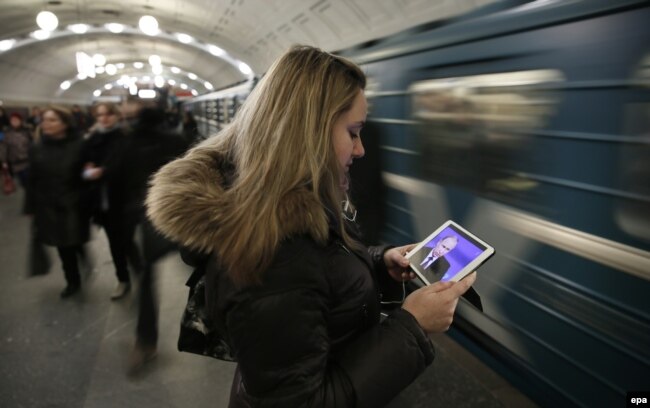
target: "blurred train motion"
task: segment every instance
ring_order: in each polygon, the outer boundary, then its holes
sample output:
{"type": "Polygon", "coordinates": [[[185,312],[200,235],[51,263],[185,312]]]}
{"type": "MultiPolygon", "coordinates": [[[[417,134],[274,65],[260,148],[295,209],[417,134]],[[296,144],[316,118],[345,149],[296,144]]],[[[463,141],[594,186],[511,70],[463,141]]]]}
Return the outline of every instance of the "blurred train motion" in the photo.
{"type": "MultiPolygon", "coordinates": [[[[382,208],[365,222],[380,224],[378,240],[399,244],[419,241],[448,218],[461,223],[497,248],[495,257],[480,269],[476,288],[483,298],[484,314],[462,303],[452,335],[543,406],[622,406],[627,391],[650,390],[650,85],[650,9],[647,1],[537,1],[513,6],[514,1],[497,4],[464,17],[338,52],[362,64],[371,81],[366,92],[370,103],[369,122],[363,136],[366,146],[376,145],[380,156],[373,161],[384,187],[367,179],[356,193],[359,206],[382,208]]],[[[196,114],[203,135],[212,134],[228,123],[254,84],[248,82],[188,101],[184,107],[196,114]]]]}

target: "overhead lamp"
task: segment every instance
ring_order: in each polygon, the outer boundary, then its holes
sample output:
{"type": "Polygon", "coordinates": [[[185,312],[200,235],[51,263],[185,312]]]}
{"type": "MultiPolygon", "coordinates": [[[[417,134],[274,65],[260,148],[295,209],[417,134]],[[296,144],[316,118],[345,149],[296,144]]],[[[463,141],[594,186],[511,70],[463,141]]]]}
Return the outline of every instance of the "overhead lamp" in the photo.
{"type": "Polygon", "coordinates": [[[8,51],[8,50],[12,48],[16,41],[15,39],[8,39],[0,41],[0,52],[8,51]]]}
{"type": "Polygon", "coordinates": [[[117,71],[117,67],[115,65],[111,64],[107,64],[105,67],[105,70],[106,74],[111,75],[115,75],[117,71]]]}
{"type": "Polygon", "coordinates": [[[156,66],[152,66],[152,73],[155,75],[161,75],[163,71],[163,69],[162,65],[154,65],[156,66]]]}
{"type": "Polygon", "coordinates": [[[161,76],[156,76],[154,79],[154,84],[156,87],[161,88],[165,85],[165,81],[163,77],[161,76]]]}
{"type": "Polygon", "coordinates": [[[94,54],[92,58],[93,58],[94,64],[97,66],[104,66],[106,63],[106,58],[104,55],[97,53],[98,54],[94,54]]]}
{"type": "Polygon", "coordinates": [[[82,72],[81,72],[77,74],[77,79],[81,80],[85,80],[87,77],[86,73],[82,72]]]}
{"type": "Polygon", "coordinates": [[[217,46],[212,44],[208,44],[207,47],[209,52],[214,55],[217,56],[221,56],[225,55],[226,52],[224,50],[217,46]]]}
{"type": "Polygon", "coordinates": [[[124,31],[124,25],[117,23],[107,23],[109,24],[105,24],[105,26],[109,31],[113,33],[118,34],[124,31]]]}
{"type": "Polygon", "coordinates": [[[95,67],[95,71],[97,74],[101,74],[105,73],[105,68],[101,66],[97,66],[99,67],[95,67]]]}
{"type": "Polygon", "coordinates": [[[214,89],[213,85],[209,82],[206,81],[204,84],[205,88],[209,90],[213,90],[214,89]]]}
{"type": "Polygon", "coordinates": [[[194,40],[193,37],[187,34],[181,33],[176,33],[175,35],[179,42],[184,43],[182,44],[187,44],[193,41],[194,40]]]}
{"type": "Polygon", "coordinates": [[[149,64],[152,66],[156,66],[161,65],[161,60],[160,56],[156,55],[151,55],[148,60],[149,64]]]}
{"type": "Polygon", "coordinates": [[[66,90],[70,88],[71,84],[71,82],[66,80],[67,81],[63,81],[60,85],[60,87],[62,90],[66,90]]]}
{"type": "Polygon", "coordinates": [[[102,91],[98,89],[94,91],[93,94],[95,97],[99,97],[100,96],[102,92],[102,91]]]}
{"type": "Polygon", "coordinates": [[[143,82],[149,82],[151,81],[151,77],[149,76],[143,76],[142,79],[143,82]]]}
{"type": "Polygon", "coordinates": [[[42,30],[37,30],[33,32],[32,31],[31,36],[34,38],[38,40],[43,40],[48,39],[51,33],[50,31],[42,30]]]}
{"type": "Polygon", "coordinates": [[[92,57],[84,52],[76,52],[76,63],[78,74],[86,77],[95,78],[95,64],[92,57]]]}
{"type": "Polygon", "coordinates": [[[182,71],[177,67],[174,66],[172,67],[171,68],[172,73],[177,74],[178,74],[182,71]]]}
{"type": "Polygon", "coordinates": [[[197,79],[197,75],[193,73],[188,73],[188,77],[192,80],[196,80],[197,79]]]}
{"type": "Polygon", "coordinates": [[[156,97],[156,91],[151,89],[142,89],[138,91],[138,96],[143,99],[152,99],[156,97]]]}
{"type": "Polygon", "coordinates": [[[176,81],[172,79],[170,79],[166,82],[168,82],[168,84],[172,86],[176,85],[176,81]]]}
{"type": "Polygon", "coordinates": [[[134,96],[138,94],[138,90],[137,86],[134,81],[129,87],[129,91],[130,95],[134,96]]]}
{"type": "Polygon", "coordinates": [[[180,86],[181,89],[186,90],[188,89],[188,85],[184,83],[181,83],[180,86]]]}
{"type": "Polygon", "coordinates": [[[193,90],[192,88],[191,93],[193,96],[198,96],[198,92],[194,89],[193,90]]]}
{"type": "Polygon", "coordinates": [[[159,32],[159,27],[158,22],[154,16],[148,15],[144,15],[139,20],[139,27],[142,32],[148,35],[153,36],[157,35],[159,32]]]}
{"type": "Polygon", "coordinates": [[[43,30],[48,31],[53,31],[57,28],[58,24],[58,19],[55,14],[49,11],[41,11],[36,18],[37,25],[43,30]]]}
{"type": "Polygon", "coordinates": [[[133,64],[134,68],[138,69],[142,69],[144,66],[145,65],[141,62],[134,62],[133,64]]]}
{"type": "Polygon", "coordinates": [[[125,64],[123,63],[119,63],[117,64],[116,65],[117,69],[123,69],[125,68],[125,64]]]}
{"type": "Polygon", "coordinates": [[[110,84],[105,84],[104,87],[107,91],[108,90],[112,89],[113,85],[109,83],[110,84]]]}
{"type": "Polygon", "coordinates": [[[89,28],[89,26],[85,24],[73,24],[68,26],[68,29],[73,32],[77,34],[83,34],[87,32],[89,28]]]}
{"type": "Polygon", "coordinates": [[[243,62],[239,62],[238,65],[239,70],[245,75],[248,75],[252,73],[252,69],[245,63],[243,62]]]}

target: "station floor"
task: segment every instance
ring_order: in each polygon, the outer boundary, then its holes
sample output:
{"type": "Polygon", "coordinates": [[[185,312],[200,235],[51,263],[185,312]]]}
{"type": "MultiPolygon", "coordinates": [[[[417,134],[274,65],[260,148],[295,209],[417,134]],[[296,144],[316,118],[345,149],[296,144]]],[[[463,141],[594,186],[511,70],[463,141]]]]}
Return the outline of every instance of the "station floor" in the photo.
{"type": "MultiPolygon", "coordinates": [[[[113,302],[108,297],[117,282],[103,231],[95,229],[89,248],[95,259],[95,271],[83,277],[82,292],[62,301],[58,295],[66,284],[55,250],[49,249],[53,264],[48,275],[33,277],[26,276],[30,219],[21,215],[22,191],[10,196],[0,195],[0,406],[7,408],[20,407],[98,408],[102,407],[179,408],[227,407],[230,386],[235,364],[180,352],[176,348],[180,317],[185,304],[188,289],[183,285],[191,272],[182,262],[177,254],[169,255],[158,265],[157,284],[159,296],[159,335],[158,355],[135,375],[126,376],[127,359],[134,342],[137,306],[137,280],[129,296],[113,302]]],[[[404,393],[411,407],[537,407],[534,403],[446,335],[431,336],[437,351],[436,360],[404,393]]]]}

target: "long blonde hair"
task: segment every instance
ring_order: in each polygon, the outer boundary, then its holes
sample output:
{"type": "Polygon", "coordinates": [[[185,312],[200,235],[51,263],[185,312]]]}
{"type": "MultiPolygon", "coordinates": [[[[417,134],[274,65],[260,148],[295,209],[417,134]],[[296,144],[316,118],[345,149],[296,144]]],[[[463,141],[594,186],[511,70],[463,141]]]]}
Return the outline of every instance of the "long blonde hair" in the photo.
{"type": "MultiPolygon", "coordinates": [[[[340,115],[349,110],[357,94],[366,87],[366,77],[359,67],[347,60],[309,46],[294,46],[275,62],[244,103],[233,122],[210,143],[212,150],[216,147],[233,162],[235,169],[234,181],[226,193],[230,196],[229,218],[219,226],[219,260],[237,284],[260,282],[262,273],[270,263],[282,238],[281,219],[278,209],[283,199],[299,189],[309,192],[335,222],[345,242],[354,247],[358,245],[345,233],[340,208],[344,194],[340,186],[340,168],[334,151],[332,137],[334,123],[340,115]]],[[[325,222],[314,238],[322,245],[327,241],[330,232],[325,222]]]]}

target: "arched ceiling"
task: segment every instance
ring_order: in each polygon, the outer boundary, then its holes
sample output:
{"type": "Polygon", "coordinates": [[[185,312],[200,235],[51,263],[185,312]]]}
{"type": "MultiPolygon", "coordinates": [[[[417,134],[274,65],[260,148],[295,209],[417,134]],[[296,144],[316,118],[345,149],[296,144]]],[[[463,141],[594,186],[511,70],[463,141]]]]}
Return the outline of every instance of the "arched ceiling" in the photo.
{"type": "Polygon", "coordinates": [[[147,58],[153,54],[161,56],[164,78],[179,86],[181,82],[200,94],[210,91],[210,85],[217,89],[248,78],[238,67],[238,62],[245,62],[257,76],[266,70],[271,62],[291,45],[297,43],[315,45],[327,50],[336,50],[386,36],[413,26],[462,14],[496,0],[182,0],[60,0],[46,1],[24,0],[1,0],[0,5],[0,40],[14,40],[12,49],[0,52],[0,99],[16,101],[49,101],[90,103],[94,92],[124,75],[140,77],[147,75],[153,77],[147,58]],[[124,67],[115,75],[99,74],[94,78],[78,80],[75,55],[79,50],[91,55],[101,52],[110,64],[123,63],[124,67]],[[54,12],[60,21],[58,27],[47,40],[34,40],[29,34],[37,29],[36,16],[42,9],[54,12]],[[138,30],[138,19],[144,15],[153,15],[158,21],[161,32],[158,36],[148,36],[138,30]],[[74,34],[66,28],[75,23],[90,24],[90,29],[85,34],[74,34]],[[127,26],[123,33],[113,34],[104,27],[106,23],[120,23],[127,26]],[[194,38],[193,42],[184,45],[173,36],[177,33],[188,34],[194,38]],[[227,53],[221,57],[210,52],[209,45],[216,45],[227,53]],[[71,81],[70,89],[62,90],[59,85],[65,81],[71,81]],[[138,69],[133,67],[133,62],[143,62],[145,67],[138,69]],[[180,73],[170,72],[171,67],[179,67],[180,73]],[[197,80],[188,78],[188,72],[197,75],[197,80]]]}

